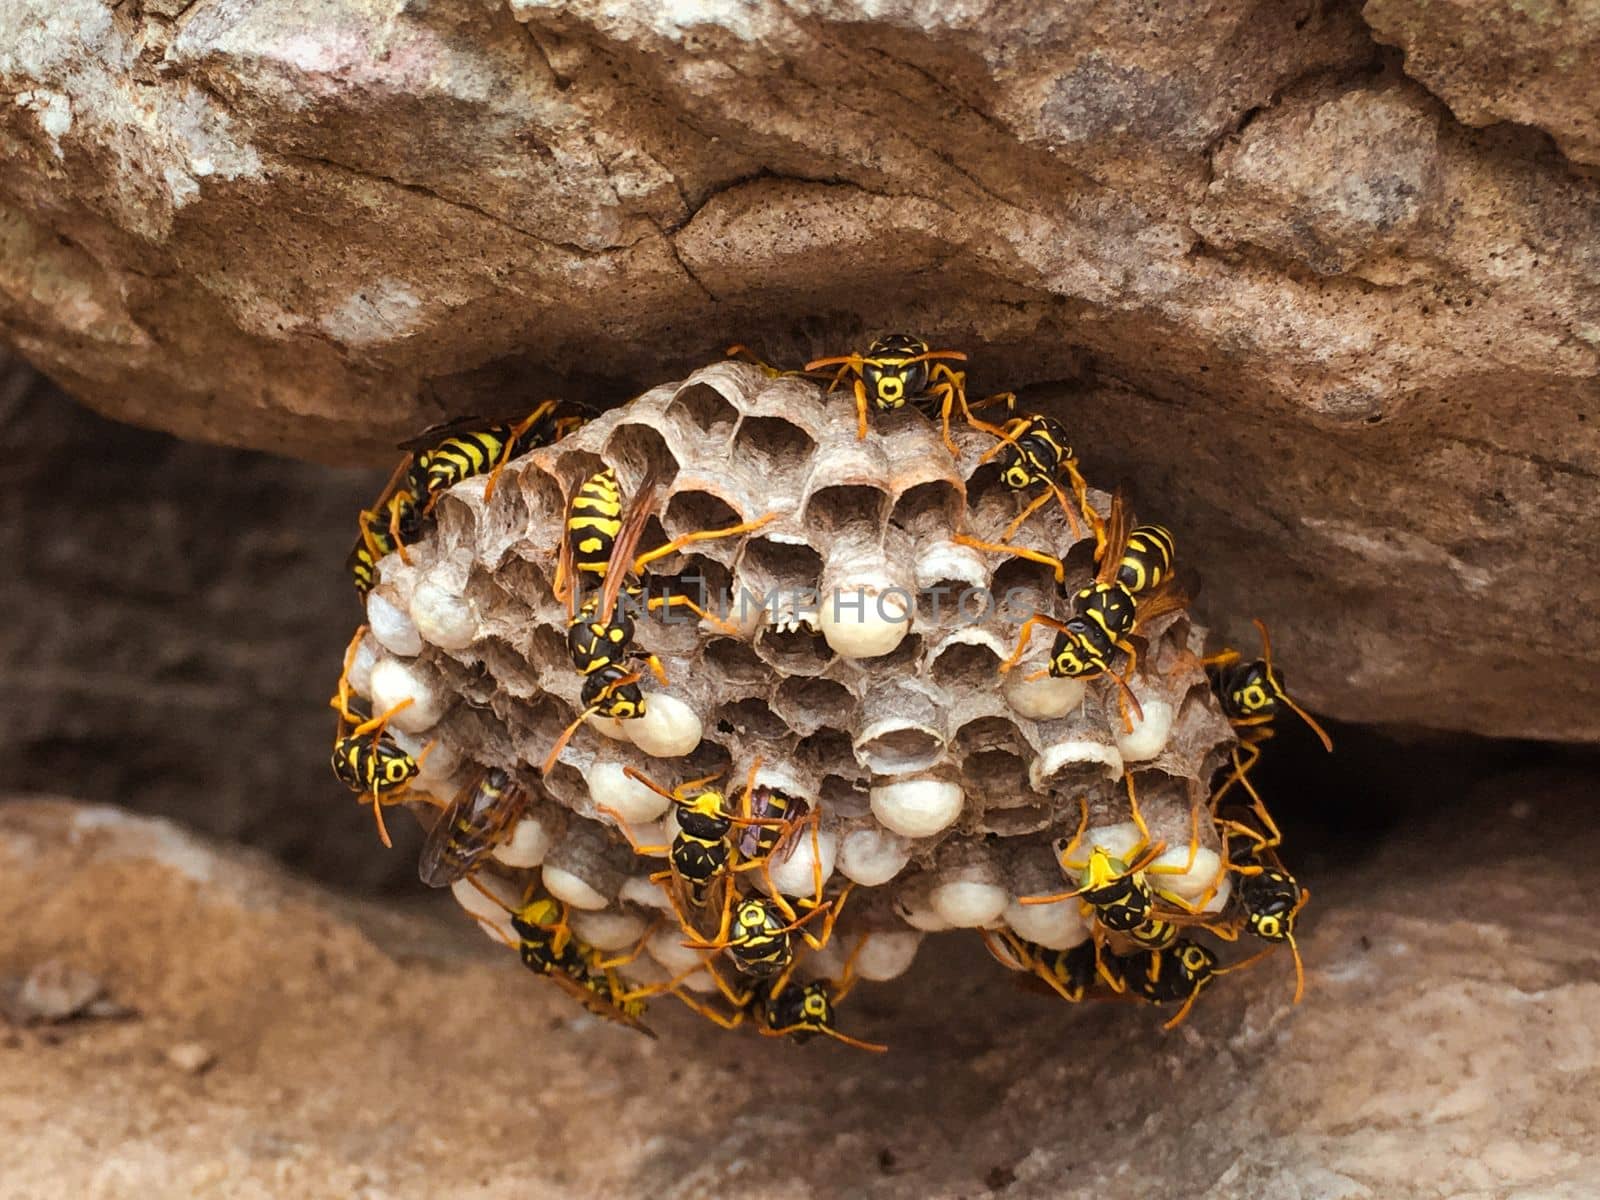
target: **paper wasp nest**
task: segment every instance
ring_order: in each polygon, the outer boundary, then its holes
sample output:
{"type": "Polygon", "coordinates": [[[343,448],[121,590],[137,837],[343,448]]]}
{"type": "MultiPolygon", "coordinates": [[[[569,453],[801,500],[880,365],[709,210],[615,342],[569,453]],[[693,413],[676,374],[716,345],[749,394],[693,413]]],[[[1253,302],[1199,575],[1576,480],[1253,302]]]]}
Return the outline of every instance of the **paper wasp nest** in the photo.
{"type": "MultiPolygon", "coordinates": [[[[664,900],[643,878],[665,864],[636,856],[596,807],[597,800],[624,812],[640,842],[666,843],[673,830],[667,804],[622,777],[631,764],[665,787],[721,772],[720,787],[737,796],[757,756],[763,782],[819,807],[823,868],[857,882],[838,932],[936,929],[1007,922],[1034,942],[1065,947],[1086,936],[1076,903],[1022,908],[1014,897],[1066,889],[1051,846],[1078,828],[1083,797],[1096,828],[1128,819],[1125,767],[1134,772],[1140,806],[1169,860],[1188,857],[1190,814],[1234,737],[1215,706],[1199,661],[1203,634],[1184,613],[1153,621],[1133,684],[1146,722],[1127,734],[1111,680],[1026,679],[1043,668],[1054,632],[1040,628],[1023,663],[1001,675],[1022,620],[1035,610],[1060,616],[1064,606],[1047,567],[953,543],[955,532],[995,541],[1028,500],[978,461],[995,439],[955,424],[961,455],[954,461],[935,423],[913,410],[873,414],[869,437],[858,442],[851,394],[727,361],[650,391],[557,442],[508,463],[487,505],[483,476],[458,484],[438,503],[433,534],[384,561],[368,606],[372,630],[351,678],[377,709],[414,696],[392,722],[414,752],[433,742],[419,785],[447,799],[474,763],[508,769],[540,800],[502,859],[526,867],[542,861],[547,888],[576,907],[654,917],[664,900]],[[688,708],[657,730],[654,757],[629,740],[637,723],[588,722],[541,781],[538,767],[577,711],[581,682],[566,648],[567,611],[552,588],[568,499],[603,464],[616,469],[626,509],[646,475],[658,474],[661,491],[642,549],[682,535],[777,514],[752,534],[698,543],[649,566],[650,581],[699,579],[693,591],[740,627],[736,637],[684,614],[640,616],[636,643],[659,657],[669,682],[643,677],[647,702],[668,694],[688,708]]],[[[1077,539],[1053,501],[1030,518],[1013,541],[1067,557],[1077,539]]],[[[1092,541],[1071,557],[1070,587],[1092,574],[1092,541]]],[[[1197,896],[1217,874],[1217,857],[1203,853],[1192,875],[1197,896]]],[[[810,891],[810,848],[797,852],[796,891],[810,891]]],[[[1203,821],[1200,844],[1215,852],[1215,832],[1203,821]]],[[[1103,514],[1109,497],[1091,490],[1090,499],[1103,514]]]]}

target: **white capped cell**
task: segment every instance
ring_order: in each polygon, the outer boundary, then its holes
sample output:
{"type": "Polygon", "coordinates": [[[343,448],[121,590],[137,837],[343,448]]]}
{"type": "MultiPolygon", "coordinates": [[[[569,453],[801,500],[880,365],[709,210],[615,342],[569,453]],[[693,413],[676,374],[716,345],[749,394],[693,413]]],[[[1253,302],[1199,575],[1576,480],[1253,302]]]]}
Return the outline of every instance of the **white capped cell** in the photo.
{"type": "Polygon", "coordinates": [[[515,907],[520,900],[520,893],[510,882],[489,876],[457,880],[451,884],[451,893],[459,905],[479,923],[493,940],[515,945],[518,939],[511,925],[510,909],[515,907]],[[492,895],[484,895],[484,888],[492,895]]]}
{"type": "Polygon", "coordinates": [[[955,782],[933,779],[915,779],[898,781],[872,788],[868,794],[874,816],[887,828],[906,837],[927,837],[948,827],[960,816],[964,801],[962,789],[955,782]]]}
{"type": "Polygon", "coordinates": [[[862,886],[870,887],[880,885],[895,877],[906,866],[910,856],[910,843],[897,834],[878,828],[855,829],[845,835],[839,848],[838,869],[847,878],[862,886]]]}
{"type": "Polygon", "coordinates": [[[1133,858],[1135,849],[1143,849],[1144,835],[1133,822],[1129,821],[1087,829],[1072,850],[1072,856],[1068,867],[1075,871],[1086,865],[1090,855],[1096,849],[1102,850],[1110,857],[1126,862],[1133,858]]]}
{"type": "Polygon", "coordinates": [[[418,786],[447,800],[453,798],[454,790],[446,785],[456,773],[461,764],[461,755],[446,742],[394,729],[386,729],[387,733],[400,748],[419,762],[419,769],[414,786],[418,786]]]}
{"type": "Polygon", "coordinates": [[[647,928],[646,921],[633,914],[608,910],[572,912],[568,919],[574,934],[581,940],[602,951],[615,951],[630,950],[639,943],[647,928]]]}
{"type": "Polygon", "coordinates": [[[684,945],[685,935],[679,927],[674,926],[664,926],[651,935],[646,943],[646,952],[675,975],[689,970],[706,960],[709,952],[684,945]]]}
{"type": "Polygon", "coordinates": [[[930,904],[934,912],[950,926],[958,928],[974,928],[990,925],[999,919],[1010,899],[1006,889],[997,884],[969,879],[956,879],[935,885],[930,894],[930,904]]]}
{"type": "Polygon", "coordinates": [[[1087,682],[1083,678],[1043,676],[1028,678],[1033,672],[1021,666],[1007,673],[1001,690],[1009,706],[1020,715],[1035,720],[1050,720],[1065,717],[1080,706],[1087,689],[1087,682]]]}
{"type": "Polygon", "coordinates": [[[893,651],[906,636],[911,624],[911,600],[903,589],[898,589],[890,576],[870,573],[840,581],[819,600],[818,625],[828,646],[842,658],[857,659],[877,657],[893,651]]]}
{"type": "MultiPolygon", "coordinates": [[[[834,872],[839,842],[838,834],[825,829],[815,831],[815,847],[811,830],[805,828],[791,840],[789,850],[770,861],[767,872],[780,893],[787,896],[809,897],[815,894],[813,864],[820,862],[822,880],[824,885],[834,872]]],[[[764,873],[754,870],[751,875],[760,879],[764,873]]]]}
{"type": "Polygon", "coordinates": [[[622,763],[597,760],[584,774],[590,796],[596,806],[612,809],[634,829],[636,838],[640,836],[636,826],[656,821],[671,807],[671,801],[643,783],[628,775],[622,763]]]}
{"type": "Polygon", "coordinates": [[[1014,898],[1006,906],[1002,915],[1005,922],[1018,936],[1049,949],[1064,950],[1080,944],[1091,935],[1090,921],[1082,914],[1082,902],[1075,897],[1040,905],[1024,905],[1014,898]]]}
{"type": "Polygon", "coordinates": [[[363,638],[352,657],[346,678],[347,682],[354,694],[363,698],[369,698],[371,691],[371,672],[379,657],[380,649],[376,640],[369,635],[363,638]]]}
{"type": "Polygon", "coordinates": [[[417,664],[386,657],[375,664],[370,675],[371,704],[375,714],[388,711],[407,699],[412,702],[395,713],[389,721],[393,728],[407,732],[420,733],[431,728],[438,722],[443,710],[441,696],[425,673],[417,664]]]}
{"type": "Polygon", "coordinates": [[[476,607],[472,602],[434,579],[425,576],[414,589],[409,606],[410,620],[421,639],[447,650],[461,650],[471,645],[479,635],[479,620],[476,607]]]}
{"type": "Polygon", "coordinates": [[[509,837],[491,852],[494,858],[503,864],[515,868],[531,868],[541,864],[553,843],[557,829],[553,814],[534,810],[516,822],[509,837]]]}
{"type": "Polygon", "coordinates": [[[415,657],[424,647],[422,638],[408,613],[393,602],[382,589],[375,589],[368,594],[366,602],[368,624],[373,637],[390,653],[403,657],[415,657]]]}
{"type": "Polygon", "coordinates": [[[698,746],[702,737],[702,724],[694,710],[680,699],[667,693],[653,692],[647,695],[645,712],[642,716],[621,722],[623,735],[641,750],[654,757],[677,757],[688,754],[698,746]]]}
{"type": "Polygon", "coordinates": [[[671,911],[671,902],[661,884],[651,882],[647,875],[629,876],[624,882],[619,892],[619,899],[636,905],[671,911]]]}
{"type": "Polygon", "coordinates": [[[1135,727],[1128,733],[1119,720],[1113,724],[1118,749],[1125,762],[1144,762],[1155,758],[1165,749],[1172,730],[1174,715],[1172,706],[1164,700],[1156,699],[1145,700],[1141,698],[1142,720],[1130,710],[1129,717],[1135,727]]]}
{"type": "Polygon", "coordinates": [[[926,877],[918,877],[900,889],[895,902],[895,909],[905,922],[914,929],[924,932],[938,932],[953,927],[931,905],[931,888],[926,877]]]}
{"type": "Polygon", "coordinates": [[[585,720],[589,728],[598,733],[613,740],[622,741],[628,741],[626,729],[628,723],[615,718],[592,713],[585,720]]]}
{"type": "Polygon", "coordinates": [[[1149,877],[1151,885],[1160,891],[1174,895],[1191,904],[1196,902],[1209,891],[1215,892],[1205,910],[1219,912],[1231,890],[1231,881],[1223,871],[1220,855],[1208,847],[1200,847],[1195,851],[1193,863],[1184,871],[1190,855],[1189,846],[1185,844],[1167,848],[1152,861],[1149,877]]]}
{"type": "Polygon", "coordinates": [[[867,936],[855,959],[855,973],[864,980],[881,982],[891,980],[903,974],[912,964],[923,937],[922,933],[906,930],[875,932],[867,936]]]}
{"type": "Polygon", "coordinates": [[[547,864],[543,869],[543,880],[545,887],[554,898],[565,902],[575,908],[586,910],[598,910],[607,907],[609,903],[606,897],[587,882],[576,875],[562,868],[547,864]]]}

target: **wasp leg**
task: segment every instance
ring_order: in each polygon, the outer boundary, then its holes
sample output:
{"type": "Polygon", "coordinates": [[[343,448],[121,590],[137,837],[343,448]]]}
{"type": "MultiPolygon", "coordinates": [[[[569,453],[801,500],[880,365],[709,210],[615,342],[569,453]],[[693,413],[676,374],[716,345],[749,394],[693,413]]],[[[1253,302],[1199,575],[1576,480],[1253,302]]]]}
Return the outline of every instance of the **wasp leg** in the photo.
{"type": "Polygon", "coordinates": [[[1027,518],[1031,517],[1057,496],[1061,496],[1062,512],[1066,512],[1067,518],[1072,525],[1072,536],[1078,539],[1078,522],[1066,503],[1066,496],[1062,496],[1060,487],[1046,482],[1047,491],[1030,500],[1016,517],[1011,518],[1011,522],[1000,535],[1000,542],[1010,542],[1027,522],[1027,518]]]}
{"type": "Polygon", "coordinates": [[[672,994],[687,1007],[704,1018],[725,1029],[732,1030],[743,1024],[746,1018],[746,1008],[736,1006],[731,1014],[721,1014],[714,1009],[691,997],[682,990],[676,990],[672,994]]]}
{"type": "Polygon", "coordinates": [[[1142,707],[1131,687],[1131,680],[1134,674],[1137,660],[1137,651],[1131,642],[1122,642],[1117,645],[1127,656],[1127,663],[1122,673],[1105,672],[1118,686],[1118,709],[1126,732],[1133,733],[1135,719],[1142,724],[1144,717],[1142,707]]]}
{"type": "Polygon", "coordinates": [[[394,714],[413,704],[413,697],[406,697],[380,715],[371,718],[355,726],[350,733],[350,737],[361,737],[370,733],[375,743],[394,714]]]}
{"type": "Polygon", "coordinates": [[[690,544],[752,532],[763,527],[779,515],[775,512],[769,512],[758,519],[717,530],[703,530],[681,535],[669,542],[637,557],[630,568],[632,574],[639,575],[648,564],[673,553],[690,544]]]}
{"type": "Polygon", "coordinates": [[[737,636],[741,632],[739,626],[708,611],[688,596],[676,593],[671,595],[651,597],[646,603],[645,607],[647,611],[680,607],[687,608],[701,620],[709,624],[727,636],[737,636]]]}
{"type": "Polygon", "coordinates": [[[356,655],[369,629],[368,624],[362,624],[356,630],[345,651],[341,673],[339,677],[335,696],[330,702],[346,723],[353,725],[357,723],[356,718],[351,714],[349,704],[352,691],[348,677],[356,655]]]}
{"type": "Polygon", "coordinates": [[[982,541],[965,534],[958,533],[952,537],[952,541],[978,550],[1023,558],[1051,568],[1055,581],[1059,587],[1065,588],[1065,567],[1062,560],[1045,552],[1026,547],[1020,547],[1005,542],[995,543],[982,541]]]}
{"type": "Polygon", "coordinates": [[[623,835],[636,855],[655,858],[664,857],[670,853],[671,845],[639,845],[625,818],[616,809],[603,805],[596,805],[596,811],[612,818],[617,828],[623,835]]]}

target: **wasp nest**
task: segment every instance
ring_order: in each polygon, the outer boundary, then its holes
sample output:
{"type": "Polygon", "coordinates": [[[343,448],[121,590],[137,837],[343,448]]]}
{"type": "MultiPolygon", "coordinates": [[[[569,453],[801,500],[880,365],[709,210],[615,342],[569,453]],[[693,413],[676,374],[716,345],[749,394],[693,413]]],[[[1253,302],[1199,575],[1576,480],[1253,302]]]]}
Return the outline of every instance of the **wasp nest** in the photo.
{"type": "MultiPolygon", "coordinates": [[[[485,475],[462,481],[440,498],[428,536],[383,560],[367,605],[370,630],[350,668],[351,684],[379,712],[409,698],[389,726],[405,749],[426,754],[415,787],[447,800],[482,766],[502,768],[535,799],[474,886],[456,886],[464,904],[503,930],[506,916],[483,893],[513,902],[537,867],[549,894],[571,906],[575,933],[600,949],[627,948],[663,917],[664,889],[648,880],[665,862],[637,855],[616,827],[620,816],[639,844],[667,845],[676,829],[673,805],[623,771],[630,766],[666,788],[711,775],[734,797],[754,768],[760,785],[800,799],[819,824],[773,864],[774,883],[788,895],[810,895],[815,875],[856,884],[830,944],[809,973],[826,974],[870,932],[854,969],[861,978],[888,979],[907,968],[923,933],[960,927],[1009,928],[1032,944],[1059,949],[1083,943],[1090,930],[1077,900],[1022,906],[1017,898],[1069,889],[1055,855],[1086,819],[1099,844],[1114,842],[1130,819],[1128,773],[1153,840],[1166,842],[1164,890],[1221,908],[1219,845],[1208,820],[1191,855],[1191,823],[1235,737],[1213,700],[1201,662],[1202,632],[1183,611],[1140,627],[1138,671],[1130,683],[1143,719],[1126,721],[1110,678],[1060,679],[1042,675],[1053,632],[1043,628],[1017,667],[1001,672],[1029,613],[1066,614],[1050,567],[958,543],[955,535],[996,542],[1028,501],[981,460],[996,439],[956,423],[952,456],[936,424],[912,409],[876,414],[863,441],[848,392],[828,393],[811,381],[724,361],[657,389],[506,465],[487,500],[485,475]],[[580,710],[581,677],[567,648],[568,609],[553,585],[569,499],[603,466],[614,468],[626,509],[647,479],[660,489],[641,547],[768,517],[752,532],[693,543],[649,566],[649,580],[693,596],[724,619],[707,623],[680,609],[640,615],[635,644],[658,657],[667,682],[643,675],[647,714],[629,722],[589,717],[546,773],[540,766],[580,710]]],[[[1013,540],[1067,561],[1071,588],[1092,576],[1092,537],[1053,502],[1032,515],[1013,540]]],[[[669,921],[622,973],[644,980],[692,970],[696,953],[669,921]]],[[[1091,489],[1089,503],[1104,514],[1109,497],[1091,489]]],[[[689,975],[684,986],[708,991],[712,981],[689,975]]]]}

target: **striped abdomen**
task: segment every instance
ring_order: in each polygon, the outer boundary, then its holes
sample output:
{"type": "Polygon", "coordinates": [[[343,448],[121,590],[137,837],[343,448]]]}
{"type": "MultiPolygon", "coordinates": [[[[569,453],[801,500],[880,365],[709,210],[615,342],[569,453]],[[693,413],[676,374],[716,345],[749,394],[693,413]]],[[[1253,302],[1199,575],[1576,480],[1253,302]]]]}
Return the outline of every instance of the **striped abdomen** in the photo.
{"type": "Polygon", "coordinates": [[[1119,564],[1116,580],[1131,594],[1136,596],[1157,586],[1171,574],[1175,555],[1175,542],[1169,531],[1158,525],[1143,525],[1133,529],[1119,564]]]}
{"type": "Polygon", "coordinates": [[[477,431],[448,437],[427,452],[425,482],[426,493],[432,497],[465,479],[490,471],[500,459],[513,432],[511,425],[499,424],[477,431]]]}
{"type": "Polygon", "coordinates": [[[606,467],[585,481],[573,498],[569,507],[566,529],[573,565],[577,572],[594,576],[597,582],[603,581],[617,535],[621,527],[621,495],[614,471],[606,467]]]}

